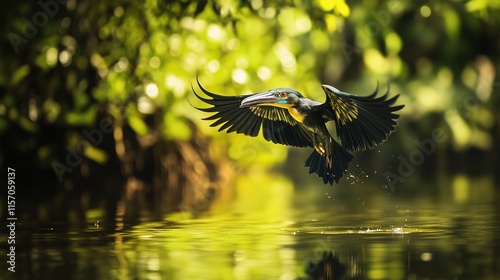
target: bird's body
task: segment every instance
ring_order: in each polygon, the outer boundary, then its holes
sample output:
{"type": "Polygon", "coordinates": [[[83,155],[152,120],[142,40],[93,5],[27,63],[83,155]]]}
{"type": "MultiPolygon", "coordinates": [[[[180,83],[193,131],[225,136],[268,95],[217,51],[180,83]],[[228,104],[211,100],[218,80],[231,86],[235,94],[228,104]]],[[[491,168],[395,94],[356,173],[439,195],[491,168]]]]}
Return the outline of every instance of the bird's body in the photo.
{"type": "Polygon", "coordinates": [[[398,115],[394,113],[405,106],[393,106],[399,95],[388,99],[388,93],[380,97],[376,97],[377,90],[370,96],[362,97],[342,92],[331,86],[327,85],[322,86],[327,98],[324,104],[304,97],[298,91],[288,88],[277,88],[261,93],[237,96],[224,96],[212,93],[204,89],[198,81],[199,88],[211,99],[202,97],[193,90],[196,96],[204,102],[213,106],[208,108],[197,108],[202,111],[215,114],[204,119],[214,121],[211,126],[221,125],[219,131],[235,132],[254,137],[262,130],[264,138],[275,143],[299,147],[313,147],[314,151],[306,161],[306,166],[310,166],[309,173],[316,173],[323,178],[324,184],[338,182],[346,171],[353,156],[347,151],[363,150],[382,143],[395,128],[398,115]],[[331,136],[326,126],[327,121],[334,121],[340,144],[331,136]]]}

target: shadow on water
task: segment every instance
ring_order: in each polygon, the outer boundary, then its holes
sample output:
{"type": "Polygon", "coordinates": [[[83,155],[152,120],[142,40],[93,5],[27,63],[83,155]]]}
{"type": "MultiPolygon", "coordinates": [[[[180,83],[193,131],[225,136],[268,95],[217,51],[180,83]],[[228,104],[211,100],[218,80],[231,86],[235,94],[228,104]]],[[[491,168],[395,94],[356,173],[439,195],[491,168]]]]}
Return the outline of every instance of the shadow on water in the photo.
{"type": "MultiPolygon", "coordinates": [[[[236,183],[236,198],[229,205],[217,206],[217,201],[207,212],[196,218],[187,213],[172,213],[159,220],[140,220],[130,224],[124,223],[119,228],[102,222],[97,218],[92,222],[79,226],[64,224],[53,224],[49,226],[33,226],[20,222],[17,231],[16,274],[6,273],[5,263],[1,264],[2,279],[498,279],[500,275],[500,234],[499,195],[493,179],[488,176],[472,178],[460,174],[452,176],[441,176],[431,188],[425,187],[425,180],[416,179],[422,186],[422,192],[406,195],[390,192],[377,182],[364,179],[355,184],[326,189],[313,183],[293,189],[285,183],[261,186],[236,183]],[[257,191],[258,197],[251,195],[257,191]]],[[[0,255],[8,254],[8,245],[2,241],[0,255]]]]}

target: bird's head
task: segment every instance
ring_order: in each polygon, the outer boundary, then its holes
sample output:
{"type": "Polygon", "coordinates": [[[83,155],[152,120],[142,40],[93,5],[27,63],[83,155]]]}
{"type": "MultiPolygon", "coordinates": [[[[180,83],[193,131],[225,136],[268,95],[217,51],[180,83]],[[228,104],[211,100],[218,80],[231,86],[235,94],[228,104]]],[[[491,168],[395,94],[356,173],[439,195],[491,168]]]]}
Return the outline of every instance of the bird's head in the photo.
{"type": "Polygon", "coordinates": [[[265,106],[272,106],[286,108],[291,107],[298,103],[303,96],[297,91],[293,89],[289,88],[275,88],[277,89],[272,89],[266,92],[261,93],[257,93],[253,95],[249,96],[242,100],[240,107],[265,106]]]}

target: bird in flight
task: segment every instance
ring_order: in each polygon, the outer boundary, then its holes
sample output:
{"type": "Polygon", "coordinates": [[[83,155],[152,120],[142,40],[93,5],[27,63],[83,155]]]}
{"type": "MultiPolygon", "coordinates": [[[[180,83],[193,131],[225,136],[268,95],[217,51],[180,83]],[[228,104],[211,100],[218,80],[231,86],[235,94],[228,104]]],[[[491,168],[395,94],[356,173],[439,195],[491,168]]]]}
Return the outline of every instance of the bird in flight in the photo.
{"type": "Polygon", "coordinates": [[[389,88],[384,95],[377,97],[378,85],[374,93],[368,96],[359,96],[343,92],[330,85],[321,85],[327,100],[323,103],[306,98],[295,89],[287,88],[276,88],[265,92],[246,95],[232,96],[225,96],[210,92],[203,87],[197,78],[197,84],[201,90],[208,98],[202,96],[192,89],[197,98],[212,106],[207,108],[196,108],[212,115],[203,119],[214,122],[209,126],[215,127],[220,125],[219,131],[242,133],[247,136],[256,137],[261,129],[265,139],[274,143],[298,147],[314,147],[313,152],[305,162],[305,166],[309,168],[309,173],[315,173],[323,179],[324,184],[338,182],[347,171],[348,166],[353,157],[348,151],[358,151],[373,147],[385,141],[390,133],[394,131],[397,124],[396,120],[399,116],[396,112],[402,109],[405,105],[394,105],[400,95],[388,98],[389,88]],[[333,138],[326,127],[328,121],[334,121],[338,141],[333,138]]]}

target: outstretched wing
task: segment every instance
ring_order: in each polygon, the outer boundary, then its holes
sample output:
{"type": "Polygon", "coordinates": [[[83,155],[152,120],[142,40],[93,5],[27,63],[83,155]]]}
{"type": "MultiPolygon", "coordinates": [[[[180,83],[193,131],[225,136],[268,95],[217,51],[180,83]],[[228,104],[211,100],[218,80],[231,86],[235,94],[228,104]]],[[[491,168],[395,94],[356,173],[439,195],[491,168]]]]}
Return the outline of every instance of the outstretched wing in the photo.
{"type": "Polygon", "coordinates": [[[200,100],[212,106],[207,108],[195,108],[201,111],[214,114],[204,119],[205,120],[215,121],[209,126],[215,127],[220,125],[219,131],[233,132],[240,133],[253,137],[257,136],[262,126],[263,137],[268,141],[275,143],[299,147],[312,147],[311,135],[288,113],[287,109],[276,107],[266,106],[240,107],[242,100],[251,95],[229,96],[224,96],[212,93],[203,88],[197,79],[198,86],[209,98],[205,98],[201,96],[192,88],[193,92],[200,100]]]}
{"type": "Polygon", "coordinates": [[[325,120],[334,120],[337,133],[343,147],[350,151],[361,150],[372,147],[385,141],[390,133],[394,131],[397,124],[395,120],[400,116],[394,112],[402,109],[405,105],[393,106],[399,96],[399,94],[389,99],[388,97],[389,87],[386,94],[376,98],[378,91],[378,85],[373,94],[366,96],[358,96],[343,92],[331,86],[325,85],[323,87],[327,97],[326,102],[315,108],[322,110],[325,120]]]}

